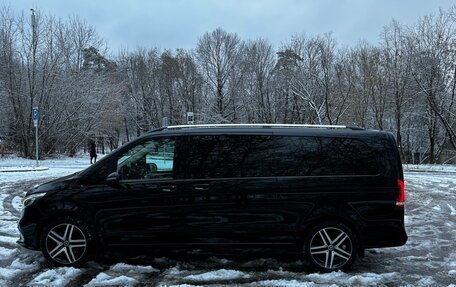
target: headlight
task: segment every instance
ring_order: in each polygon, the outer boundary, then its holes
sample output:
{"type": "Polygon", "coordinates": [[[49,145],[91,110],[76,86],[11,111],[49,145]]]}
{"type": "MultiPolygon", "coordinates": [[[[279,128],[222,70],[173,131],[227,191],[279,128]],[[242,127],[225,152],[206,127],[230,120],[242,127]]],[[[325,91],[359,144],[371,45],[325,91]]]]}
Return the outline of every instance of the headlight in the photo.
{"type": "Polygon", "coordinates": [[[24,208],[30,205],[36,200],[42,197],[46,194],[44,191],[43,193],[39,193],[30,195],[25,197],[22,199],[22,203],[24,207],[24,208]]]}

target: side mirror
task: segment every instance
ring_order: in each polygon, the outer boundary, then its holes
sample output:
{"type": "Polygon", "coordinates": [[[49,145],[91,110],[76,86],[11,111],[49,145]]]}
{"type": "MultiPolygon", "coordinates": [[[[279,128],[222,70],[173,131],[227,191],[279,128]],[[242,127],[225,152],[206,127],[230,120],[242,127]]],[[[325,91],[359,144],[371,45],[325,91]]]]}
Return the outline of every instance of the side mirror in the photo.
{"type": "Polygon", "coordinates": [[[114,173],[109,174],[106,179],[107,184],[112,187],[117,187],[115,188],[121,187],[120,181],[119,177],[120,178],[119,174],[116,172],[112,172],[114,173]]]}

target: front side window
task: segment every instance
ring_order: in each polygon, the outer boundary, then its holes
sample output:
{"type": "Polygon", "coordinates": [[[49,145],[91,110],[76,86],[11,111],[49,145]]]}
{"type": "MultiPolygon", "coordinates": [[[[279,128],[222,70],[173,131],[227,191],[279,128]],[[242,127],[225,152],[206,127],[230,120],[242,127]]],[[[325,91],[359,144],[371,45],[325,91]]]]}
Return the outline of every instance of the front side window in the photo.
{"type": "Polygon", "coordinates": [[[169,179],[173,178],[175,140],[167,138],[159,138],[145,141],[133,147],[119,156],[117,160],[117,171],[121,180],[136,180],[159,179],[169,179]]]}

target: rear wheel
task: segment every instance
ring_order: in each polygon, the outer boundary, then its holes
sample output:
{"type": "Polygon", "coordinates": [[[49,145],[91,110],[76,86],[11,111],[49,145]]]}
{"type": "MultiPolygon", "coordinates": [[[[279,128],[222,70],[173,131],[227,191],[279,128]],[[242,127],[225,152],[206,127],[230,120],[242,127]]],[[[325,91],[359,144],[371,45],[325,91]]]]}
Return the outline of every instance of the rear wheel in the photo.
{"type": "Polygon", "coordinates": [[[350,267],[356,258],[357,244],[356,237],[351,229],[341,223],[333,222],[325,222],[315,226],[308,234],[304,248],[305,254],[312,266],[322,271],[327,272],[338,270],[344,270],[350,267]]]}
{"type": "Polygon", "coordinates": [[[93,239],[86,225],[79,221],[69,218],[64,218],[51,222],[43,231],[40,242],[41,249],[43,254],[50,263],[57,266],[79,266],[83,264],[91,258],[93,250],[93,239]]]}

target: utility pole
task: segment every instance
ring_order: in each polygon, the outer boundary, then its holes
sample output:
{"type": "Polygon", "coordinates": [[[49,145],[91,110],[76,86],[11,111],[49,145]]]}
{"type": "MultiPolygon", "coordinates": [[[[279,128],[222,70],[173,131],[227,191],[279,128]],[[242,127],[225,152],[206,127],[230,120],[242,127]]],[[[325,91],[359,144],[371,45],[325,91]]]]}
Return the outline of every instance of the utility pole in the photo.
{"type": "MultiPolygon", "coordinates": [[[[39,152],[38,131],[38,107],[33,107],[32,110],[32,116],[34,124],[35,130],[35,138],[36,144],[35,142],[36,148],[36,167],[40,166],[39,165],[39,152]]],[[[32,42],[33,62],[33,68],[34,69],[36,48],[37,43],[36,42],[36,23],[35,10],[30,8],[31,12],[31,16],[32,34],[32,42]]],[[[33,72],[34,73],[35,71],[33,70],[33,72]]]]}
{"type": "Polygon", "coordinates": [[[35,11],[34,9],[30,9],[31,11],[31,17],[32,33],[32,43],[34,46],[35,42],[35,32],[36,22],[35,11]]]}

